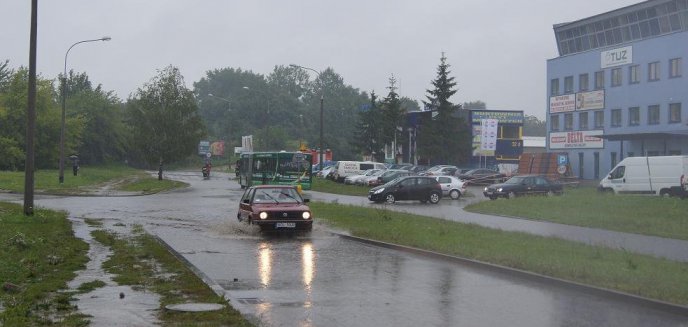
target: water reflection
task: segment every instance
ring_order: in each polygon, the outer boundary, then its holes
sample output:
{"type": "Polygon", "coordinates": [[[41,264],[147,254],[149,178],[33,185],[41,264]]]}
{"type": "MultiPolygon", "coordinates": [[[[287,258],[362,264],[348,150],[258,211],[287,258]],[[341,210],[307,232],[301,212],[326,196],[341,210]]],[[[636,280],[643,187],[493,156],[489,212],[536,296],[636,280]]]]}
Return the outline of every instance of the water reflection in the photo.
{"type": "Polygon", "coordinates": [[[271,282],[272,276],[272,255],[273,255],[271,247],[268,242],[261,242],[259,245],[259,272],[261,283],[264,288],[268,288],[271,282]]]}
{"type": "Polygon", "coordinates": [[[303,282],[305,286],[307,291],[310,292],[315,271],[315,266],[313,246],[310,242],[305,242],[302,247],[302,268],[303,282]]]}

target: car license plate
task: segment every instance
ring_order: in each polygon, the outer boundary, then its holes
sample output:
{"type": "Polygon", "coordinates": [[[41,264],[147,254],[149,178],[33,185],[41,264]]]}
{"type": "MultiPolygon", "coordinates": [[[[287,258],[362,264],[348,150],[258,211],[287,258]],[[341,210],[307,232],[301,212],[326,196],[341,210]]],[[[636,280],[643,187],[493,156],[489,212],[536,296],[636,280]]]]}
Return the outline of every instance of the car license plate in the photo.
{"type": "Polygon", "coordinates": [[[491,195],[494,193],[491,191],[487,191],[486,193],[487,195],[491,195]]]}
{"type": "Polygon", "coordinates": [[[296,223],[276,223],[276,228],[294,228],[296,227],[296,223]]]}

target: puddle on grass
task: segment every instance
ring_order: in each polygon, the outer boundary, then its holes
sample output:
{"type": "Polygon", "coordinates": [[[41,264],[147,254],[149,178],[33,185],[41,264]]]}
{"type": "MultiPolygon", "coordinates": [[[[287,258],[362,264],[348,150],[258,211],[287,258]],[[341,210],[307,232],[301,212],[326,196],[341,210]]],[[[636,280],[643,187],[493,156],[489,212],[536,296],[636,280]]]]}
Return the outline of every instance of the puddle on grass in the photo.
{"type": "Polygon", "coordinates": [[[90,260],[87,264],[85,270],[78,271],[75,279],[69,282],[68,286],[70,290],[77,290],[79,286],[85,283],[99,280],[105,282],[106,286],[95,289],[87,293],[73,295],[77,300],[71,303],[77,306],[79,312],[88,315],[92,326],[142,326],[159,325],[160,321],[156,318],[159,307],[160,298],[158,294],[134,289],[127,285],[120,286],[112,280],[113,276],[103,270],[102,265],[112,253],[110,249],[93,239],[90,232],[101,228],[88,226],[83,219],[75,218],[70,218],[76,236],[82,239],[89,244],[88,256],[90,260]]]}

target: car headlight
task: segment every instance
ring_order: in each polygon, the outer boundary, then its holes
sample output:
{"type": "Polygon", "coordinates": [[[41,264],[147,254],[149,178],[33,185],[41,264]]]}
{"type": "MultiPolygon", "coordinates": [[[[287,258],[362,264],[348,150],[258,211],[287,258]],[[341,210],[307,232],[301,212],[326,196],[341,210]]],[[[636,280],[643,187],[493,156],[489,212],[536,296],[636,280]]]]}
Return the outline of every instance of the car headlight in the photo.
{"type": "Polygon", "coordinates": [[[502,192],[503,190],[503,188],[498,188],[497,190],[498,192],[502,192]]]}
{"type": "Polygon", "coordinates": [[[384,188],[381,188],[377,190],[373,193],[375,194],[379,194],[383,192],[384,192],[384,188]]]}
{"type": "Polygon", "coordinates": [[[486,193],[488,191],[488,187],[485,187],[484,190],[486,193]]]}
{"type": "Polygon", "coordinates": [[[269,218],[268,217],[268,213],[266,212],[260,212],[259,214],[259,218],[264,220],[265,219],[269,218]]]}
{"type": "Polygon", "coordinates": [[[302,218],[306,220],[310,218],[311,216],[310,212],[306,212],[308,211],[302,213],[302,218]]]}

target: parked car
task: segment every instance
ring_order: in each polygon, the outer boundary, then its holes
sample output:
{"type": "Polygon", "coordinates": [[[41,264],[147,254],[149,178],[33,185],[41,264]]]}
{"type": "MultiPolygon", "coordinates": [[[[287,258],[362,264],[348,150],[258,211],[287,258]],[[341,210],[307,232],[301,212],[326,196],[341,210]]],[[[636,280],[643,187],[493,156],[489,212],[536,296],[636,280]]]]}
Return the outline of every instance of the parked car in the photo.
{"type": "Polygon", "coordinates": [[[385,164],[376,162],[364,161],[338,161],[336,165],[334,166],[333,177],[332,179],[337,182],[344,182],[345,178],[352,175],[360,175],[364,171],[370,169],[384,169],[386,168],[385,164]]]}
{"type": "Polygon", "coordinates": [[[378,203],[384,202],[391,204],[401,200],[418,200],[424,203],[429,202],[436,205],[441,200],[442,194],[441,186],[437,180],[431,177],[415,176],[406,176],[397,178],[385,184],[373,188],[369,191],[368,200],[378,203]]]}
{"type": "Polygon", "coordinates": [[[535,175],[524,175],[520,176],[515,176],[503,183],[490,185],[485,188],[483,194],[492,200],[499,198],[497,197],[512,198],[518,196],[531,194],[552,195],[559,195],[563,194],[563,185],[557,182],[552,181],[543,176],[535,175]]]}
{"type": "Polygon", "coordinates": [[[495,183],[499,183],[503,181],[506,176],[495,170],[483,168],[479,168],[470,170],[465,173],[458,175],[458,178],[472,185],[478,184],[479,185],[486,185],[495,183]]]}
{"type": "Polygon", "coordinates": [[[295,186],[283,185],[259,185],[248,187],[241,198],[237,217],[239,221],[245,221],[249,224],[257,225],[264,231],[293,230],[301,230],[310,231],[312,228],[312,215],[309,206],[305,204],[310,200],[301,197],[295,186]]]}
{"type": "Polygon", "coordinates": [[[452,176],[433,176],[439,183],[442,189],[443,196],[449,196],[450,198],[455,200],[458,199],[466,193],[466,187],[465,183],[456,177],[452,176]]]}
{"type": "Polygon", "coordinates": [[[406,169],[412,172],[412,173],[419,174],[424,171],[428,169],[430,167],[423,165],[415,165],[413,166],[412,166],[408,169],[406,169]]]}
{"type": "Polygon", "coordinates": [[[360,174],[352,175],[348,176],[344,179],[344,183],[348,185],[352,185],[356,184],[357,180],[361,179],[361,178],[370,176],[377,172],[381,171],[381,169],[369,169],[360,174]]]}
{"type": "Polygon", "coordinates": [[[328,166],[322,169],[322,170],[317,172],[316,175],[317,177],[326,178],[329,173],[334,169],[334,166],[328,166]]]}
{"type": "Polygon", "coordinates": [[[369,181],[378,180],[376,179],[387,171],[385,170],[378,170],[380,171],[376,172],[369,176],[365,176],[358,179],[354,182],[358,185],[367,186],[371,185],[369,181]]]}
{"type": "Polygon", "coordinates": [[[409,176],[413,174],[407,170],[388,169],[381,175],[375,180],[370,180],[368,185],[371,186],[376,186],[384,184],[398,177],[409,176]]]}
{"type": "Polygon", "coordinates": [[[454,176],[458,170],[459,168],[455,166],[445,166],[428,173],[426,174],[429,176],[454,176]]]}

